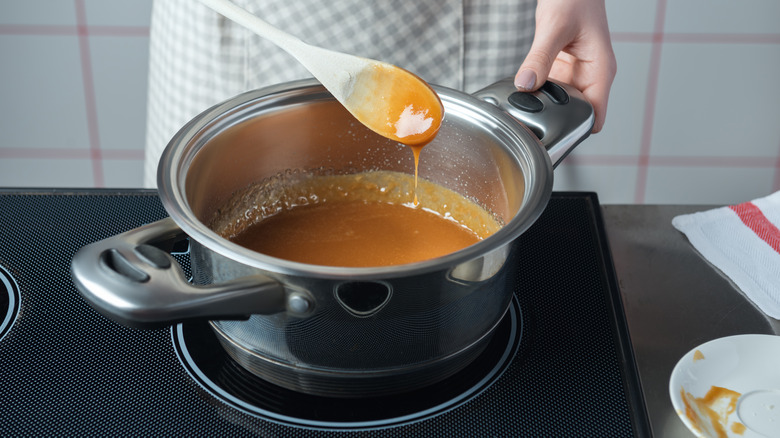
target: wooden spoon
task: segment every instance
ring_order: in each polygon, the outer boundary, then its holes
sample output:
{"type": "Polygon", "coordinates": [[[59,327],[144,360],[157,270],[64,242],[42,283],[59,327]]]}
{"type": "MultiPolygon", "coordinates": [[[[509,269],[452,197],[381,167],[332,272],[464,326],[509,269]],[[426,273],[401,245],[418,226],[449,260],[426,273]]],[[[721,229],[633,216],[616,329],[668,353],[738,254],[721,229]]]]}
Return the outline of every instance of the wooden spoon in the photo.
{"type": "Polygon", "coordinates": [[[298,60],[357,120],[380,135],[410,146],[422,147],[433,139],[440,128],[443,115],[443,106],[438,96],[427,83],[412,73],[390,64],[333,51],[310,45],[291,35],[276,28],[228,0],[199,0],[204,4],[224,16],[249,29],[280,47],[298,60]]]}

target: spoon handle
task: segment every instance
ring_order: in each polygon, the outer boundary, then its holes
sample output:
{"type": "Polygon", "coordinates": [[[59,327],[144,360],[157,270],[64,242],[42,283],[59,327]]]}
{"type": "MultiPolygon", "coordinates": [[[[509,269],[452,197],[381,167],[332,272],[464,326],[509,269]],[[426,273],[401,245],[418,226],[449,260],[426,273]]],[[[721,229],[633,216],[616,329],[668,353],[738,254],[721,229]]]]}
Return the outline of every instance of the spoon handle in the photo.
{"type": "Polygon", "coordinates": [[[327,88],[335,98],[343,104],[352,91],[352,86],[355,76],[370,63],[377,63],[374,61],[310,45],[295,37],[275,27],[228,0],[200,0],[203,4],[224,16],[267,39],[287,52],[300,62],[304,67],[327,88]]]}
{"type": "Polygon", "coordinates": [[[275,27],[251,13],[235,4],[229,0],[200,0],[201,3],[212,9],[227,18],[245,27],[292,54],[307,45],[298,38],[275,27]]]}

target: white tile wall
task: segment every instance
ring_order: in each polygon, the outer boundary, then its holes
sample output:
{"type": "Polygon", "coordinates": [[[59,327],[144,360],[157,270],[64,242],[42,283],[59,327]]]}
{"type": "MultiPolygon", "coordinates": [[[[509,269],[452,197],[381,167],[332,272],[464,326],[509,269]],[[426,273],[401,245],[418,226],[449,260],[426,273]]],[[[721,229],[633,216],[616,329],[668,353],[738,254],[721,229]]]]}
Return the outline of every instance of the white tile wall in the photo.
{"type": "MultiPolygon", "coordinates": [[[[3,62],[0,66],[0,88],[2,115],[0,122],[1,141],[0,147],[18,149],[78,149],[88,147],[89,140],[82,68],[79,56],[79,41],[75,35],[0,35],[0,58],[3,62]]],[[[3,174],[3,183],[7,183],[3,174]]],[[[31,151],[33,155],[39,152],[31,151]]]]}
{"type": "Polygon", "coordinates": [[[608,16],[619,68],[612,92],[606,125],[602,133],[593,136],[577,149],[556,172],[556,189],[595,190],[604,203],[693,203],[720,204],[737,203],[766,195],[780,189],[780,82],[776,78],[780,77],[780,3],[774,0],[753,0],[742,2],[723,0],[607,0],[608,16]]]}
{"type": "MultiPolygon", "coordinates": [[[[779,30],[778,25],[778,17],[780,17],[780,3],[776,0],[745,0],[741,1],[727,0],[665,0],[665,32],[674,33],[719,34],[777,34],[779,30]]],[[[636,0],[630,0],[625,3],[636,3],[636,0]]]]}
{"type": "Polygon", "coordinates": [[[149,23],[152,0],[0,0],[0,90],[0,187],[140,187],[142,183],[143,146],[145,126],[149,23]]]}
{"type": "Polygon", "coordinates": [[[699,203],[710,204],[733,203],[754,199],[757,195],[755,187],[768,187],[772,185],[776,170],[768,167],[758,168],[743,166],[720,166],[716,165],[702,166],[674,166],[654,165],[649,168],[646,184],[654,190],[648,190],[645,201],[652,204],[665,203],[688,203],[692,197],[699,203]]]}
{"type": "Polygon", "coordinates": [[[145,74],[148,63],[148,38],[130,38],[119,36],[96,36],[90,38],[90,57],[94,60],[92,69],[99,131],[102,149],[123,150],[138,148],[145,140],[147,75],[145,74]]]}
{"type": "Polygon", "coordinates": [[[720,157],[758,157],[766,159],[771,166],[780,146],[780,129],[776,128],[780,120],[779,93],[780,63],[761,62],[764,57],[780,60],[780,44],[769,46],[761,44],[704,44],[680,43],[665,45],[663,59],[675,59],[673,63],[662,63],[660,69],[656,107],[651,145],[652,152],[665,156],[695,156],[699,154],[720,157]],[[749,66],[761,66],[754,69],[749,66]]]}
{"type": "Polygon", "coordinates": [[[0,24],[27,26],[51,26],[55,25],[74,26],[76,23],[76,11],[74,2],[67,0],[63,1],[53,0],[27,0],[23,1],[11,0],[2,0],[0,3],[0,24]]]}
{"type": "MultiPolygon", "coordinates": [[[[595,190],[603,203],[695,203],[722,204],[742,202],[780,190],[780,48],[780,2],[774,0],[606,0],[619,71],[612,90],[606,128],[589,138],[556,170],[556,190],[595,190]]],[[[141,187],[142,181],[149,18],[152,0],[0,0],[0,187],[141,187]]]]}
{"type": "MultiPolygon", "coordinates": [[[[91,26],[135,26],[148,27],[150,22],[150,13],[152,0],[82,0],[85,6],[85,10],[87,23],[91,26]]],[[[64,2],[69,2],[74,3],[73,0],[58,0],[64,2]]]]}

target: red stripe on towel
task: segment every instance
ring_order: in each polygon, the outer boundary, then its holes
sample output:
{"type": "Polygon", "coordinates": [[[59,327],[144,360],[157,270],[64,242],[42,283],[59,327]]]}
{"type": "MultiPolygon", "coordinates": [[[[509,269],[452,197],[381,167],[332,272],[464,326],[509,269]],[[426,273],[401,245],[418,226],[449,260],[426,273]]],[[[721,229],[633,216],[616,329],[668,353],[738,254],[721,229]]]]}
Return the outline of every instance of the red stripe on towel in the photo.
{"type": "Polygon", "coordinates": [[[780,253],[780,230],[774,224],[770,222],[759,208],[749,201],[738,205],[728,207],[734,211],[745,225],[777,252],[780,253]]]}

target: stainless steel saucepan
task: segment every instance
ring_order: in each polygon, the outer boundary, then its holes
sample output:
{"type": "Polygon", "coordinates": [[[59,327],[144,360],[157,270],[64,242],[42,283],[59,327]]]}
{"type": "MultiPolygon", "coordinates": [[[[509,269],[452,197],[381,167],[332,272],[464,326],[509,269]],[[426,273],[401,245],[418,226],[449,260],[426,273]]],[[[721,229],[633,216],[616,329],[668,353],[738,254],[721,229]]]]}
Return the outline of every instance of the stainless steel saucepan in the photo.
{"type": "Polygon", "coordinates": [[[194,319],[207,319],[228,353],[249,371],[282,387],[318,395],[359,397],[406,391],[439,381],[465,367],[481,352],[508,307],[514,291],[513,241],[534,223],[547,204],[553,185],[553,167],[590,133],[594,118],[592,108],[578,91],[564,84],[549,82],[536,93],[517,93],[509,78],[472,95],[436,86],[445,108],[444,123],[436,139],[422,150],[420,177],[450,189],[486,208],[504,225],[498,232],[474,245],[439,258],[404,265],[368,268],[346,268],[309,265],[278,259],[245,249],[221,237],[207,226],[238,193],[286,175],[315,173],[346,174],[378,170],[413,173],[411,150],[379,136],[360,125],[316,81],[288,83],[242,94],[203,112],[179,131],[163,153],[158,170],[159,196],[170,217],[84,247],[72,259],[72,276],[77,287],[94,308],[111,318],[132,327],[157,327],[194,319]],[[174,242],[189,238],[193,282],[185,279],[176,261],[167,252],[174,242]]]}

